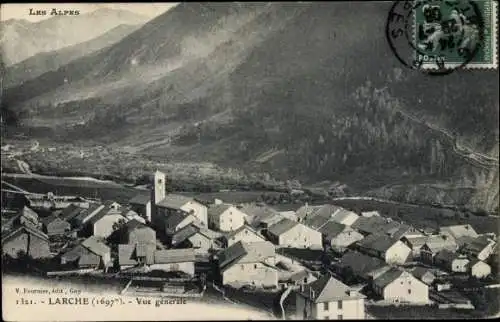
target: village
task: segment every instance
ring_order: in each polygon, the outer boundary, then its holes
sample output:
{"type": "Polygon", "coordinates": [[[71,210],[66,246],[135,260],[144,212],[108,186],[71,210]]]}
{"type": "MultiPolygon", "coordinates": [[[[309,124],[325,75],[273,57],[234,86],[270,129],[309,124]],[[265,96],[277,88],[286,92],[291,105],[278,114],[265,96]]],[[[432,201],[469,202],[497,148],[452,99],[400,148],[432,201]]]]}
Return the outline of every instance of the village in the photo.
{"type": "Polygon", "coordinates": [[[15,269],[30,262],[28,270],[35,269],[50,277],[61,277],[73,275],[115,278],[126,281],[120,294],[139,294],[143,296],[166,296],[178,298],[201,298],[209,287],[219,292],[226,298],[254,303],[253,297],[269,298],[276,303],[278,317],[290,319],[368,319],[367,307],[400,307],[475,310],[475,302],[467,294],[498,286],[498,247],[496,233],[480,234],[469,224],[422,229],[388,217],[376,210],[358,213],[332,204],[310,205],[306,203],[295,211],[279,211],[263,203],[226,203],[223,199],[204,200],[167,192],[168,179],[164,173],[155,171],[150,191],[141,191],[126,203],[111,200],[65,199],[49,194],[42,198],[26,197],[27,201],[2,227],[2,261],[15,269]]]}

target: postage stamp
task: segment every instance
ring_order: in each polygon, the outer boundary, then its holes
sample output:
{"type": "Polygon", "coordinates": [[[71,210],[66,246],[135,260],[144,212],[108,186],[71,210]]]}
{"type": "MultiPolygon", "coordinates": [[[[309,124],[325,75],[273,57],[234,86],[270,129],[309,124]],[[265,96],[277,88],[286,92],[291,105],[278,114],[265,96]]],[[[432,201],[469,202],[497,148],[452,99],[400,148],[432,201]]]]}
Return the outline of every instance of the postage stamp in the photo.
{"type": "Polygon", "coordinates": [[[497,2],[492,0],[422,0],[420,1],[399,1],[395,3],[390,12],[387,24],[387,34],[389,43],[399,60],[409,67],[433,74],[447,74],[457,69],[493,69],[498,68],[497,46],[498,37],[497,32],[497,2]]]}

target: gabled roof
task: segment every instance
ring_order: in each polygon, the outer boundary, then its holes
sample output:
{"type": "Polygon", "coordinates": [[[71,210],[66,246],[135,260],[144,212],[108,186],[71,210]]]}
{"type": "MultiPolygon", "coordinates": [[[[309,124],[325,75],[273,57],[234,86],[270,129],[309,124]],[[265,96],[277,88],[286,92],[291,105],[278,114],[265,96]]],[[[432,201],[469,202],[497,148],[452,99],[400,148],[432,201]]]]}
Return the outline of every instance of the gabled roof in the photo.
{"type": "Polygon", "coordinates": [[[170,213],[166,218],[166,224],[170,227],[175,227],[177,226],[190,216],[194,218],[192,215],[183,213],[170,213]]]}
{"type": "Polygon", "coordinates": [[[236,262],[241,263],[251,263],[262,262],[267,258],[275,256],[275,246],[271,243],[267,241],[262,242],[248,243],[243,242],[239,241],[221,252],[219,256],[219,263],[221,268],[226,269],[236,262]]]}
{"type": "Polygon", "coordinates": [[[406,239],[411,246],[412,249],[418,249],[424,245],[428,238],[427,236],[405,236],[404,239],[406,239]]]}
{"type": "Polygon", "coordinates": [[[32,218],[36,220],[39,218],[38,214],[33,210],[30,208],[26,206],[24,206],[19,212],[20,215],[23,216],[30,218],[32,218]]]}
{"type": "Polygon", "coordinates": [[[393,282],[401,276],[404,272],[404,271],[398,268],[394,267],[393,267],[381,275],[374,279],[373,284],[378,287],[382,289],[386,287],[388,285],[393,282]]]}
{"type": "Polygon", "coordinates": [[[93,204],[88,207],[90,208],[85,209],[78,214],[78,215],[72,218],[76,219],[76,220],[81,222],[91,214],[94,216],[98,213],[95,212],[99,210],[99,208],[105,207],[101,204],[93,204]]]}
{"type": "Polygon", "coordinates": [[[434,253],[436,253],[444,249],[455,251],[457,245],[453,237],[449,235],[432,235],[427,238],[425,245],[427,247],[434,253]]]}
{"type": "Polygon", "coordinates": [[[110,253],[110,249],[99,237],[95,236],[92,236],[82,241],[81,245],[97,255],[98,255],[102,257],[110,253]]]}
{"type": "Polygon", "coordinates": [[[159,250],[155,251],[154,258],[154,262],[157,264],[178,263],[181,262],[195,262],[195,250],[192,248],[187,248],[185,249],[177,249],[159,250]]]}
{"type": "Polygon", "coordinates": [[[471,259],[467,265],[466,265],[469,270],[473,267],[478,264],[480,264],[484,266],[491,266],[486,263],[478,259],[472,259],[472,261],[471,259]]]}
{"type": "Polygon", "coordinates": [[[222,237],[228,240],[235,236],[241,232],[245,230],[247,230],[260,237],[264,240],[265,240],[265,238],[251,227],[247,225],[244,225],[239,228],[233,231],[229,232],[222,237]]]}
{"type": "Polygon", "coordinates": [[[318,210],[322,206],[315,206],[306,205],[302,206],[298,209],[297,210],[295,214],[299,220],[302,220],[307,217],[311,214],[318,210]]]}
{"type": "Polygon", "coordinates": [[[182,206],[186,205],[187,203],[195,201],[193,198],[181,195],[173,194],[167,194],[164,199],[163,199],[157,203],[157,206],[172,209],[180,210],[182,206]]]}
{"type": "Polygon", "coordinates": [[[59,216],[65,220],[69,220],[68,221],[72,219],[82,212],[83,211],[87,209],[78,206],[74,204],[70,204],[69,206],[63,209],[59,216]]]}
{"type": "Polygon", "coordinates": [[[131,219],[124,224],[124,228],[129,231],[131,231],[137,229],[142,229],[144,228],[153,230],[152,229],[152,228],[146,225],[135,219],[131,219]]]}
{"type": "Polygon", "coordinates": [[[382,231],[385,229],[388,222],[385,218],[376,216],[372,216],[374,217],[360,217],[350,226],[353,228],[361,232],[368,233],[377,233],[382,231]]]}
{"type": "Polygon", "coordinates": [[[478,237],[478,235],[471,225],[467,224],[465,225],[457,225],[441,227],[440,229],[440,233],[447,233],[454,237],[456,239],[460,237],[466,236],[473,237],[473,238],[478,237]]]}
{"type": "Polygon", "coordinates": [[[2,236],[2,244],[18,236],[24,232],[29,233],[27,234],[32,234],[44,240],[49,240],[49,237],[41,231],[31,226],[21,225],[9,232],[4,236],[2,236]]]}
{"type": "Polygon", "coordinates": [[[145,206],[151,201],[151,197],[149,193],[145,192],[144,193],[140,193],[135,196],[131,199],[130,199],[128,203],[131,204],[141,205],[145,206]]]}
{"type": "Polygon", "coordinates": [[[190,224],[184,227],[178,231],[173,235],[171,243],[175,246],[176,245],[181,243],[192,236],[198,233],[199,233],[199,229],[195,226],[190,224]]]}
{"type": "Polygon", "coordinates": [[[247,204],[242,206],[239,210],[248,215],[247,222],[248,222],[253,225],[262,221],[266,219],[267,218],[272,217],[279,213],[275,210],[267,206],[260,206],[251,204],[247,204]]]}
{"type": "Polygon", "coordinates": [[[313,213],[307,217],[303,220],[303,224],[313,229],[317,230],[324,226],[327,223],[333,219],[322,216],[317,216],[313,213]]]}
{"type": "Polygon", "coordinates": [[[75,261],[81,257],[82,255],[86,250],[81,244],[79,244],[77,245],[61,255],[61,258],[65,259],[66,261],[71,262],[75,261]]]}
{"type": "Polygon", "coordinates": [[[339,266],[343,268],[350,268],[356,275],[361,276],[365,276],[371,272],[381,268],[388,265],[385,262],[377,258],[360,253],[361,252],[348,251],[339,261],[339,266]]]}
{"type": "Polygon", "coordinates": [[[372,234],[361,240],[358,243],[359,246],[368,249],[372,249],[381,252],[385,252],[391,247],[398,241],[398,239],[392,238],[390,236],[382,234],[372,234]]]}
{"type": "Polygon", "coordinates": [[[275,236],[279,236],[284,233],[287,232],[296,226],[300,224],[296,222],[286,218],[283,218],[282,220],[277,223],[272,225],[268,228],[268,232],[273,235],[275,236]]]}
{"type": "Polygon", "coordinates": [[[354,291],[354,290],[328,274],[327,274],[313,282],[304,286],[303,290],[299,290],[298,293],[305,297],[310,299],[316,303],[329,302],[346,299],[356,299],[365,298],[365,296],[359,293],[354,291]]]}
{"type": "Polygon", "coordinates": [[[345,231],[347,226],[333,221],[330,221],[318,230],[329,239],[335,238],[337,236],[344,231],[345,231]]]}
{"type": "Polygon", "coordinates": [[[469,253],[475,256],[476,256],[488,246],[493,243],[496,243],[486,236],[482,235],[483,236],[479,236],[471,241],[470,243],[464,245],[462,251],[469,253]]]}
{"type": "Polygon", "coordinates": [[[208,217],[214,220],[218,220],[223,213],[231,207],[233,206],[229,204],[215,204],[217,205],[213,205],[208,208],[208,217]]]}
{"type": "Polygon", "coordinates": [[[435,274],[429,269],[424,267],[416,266],[411,272],[415,277],[421,280],[423,279],[423,277],[427,275],[428,276],[430,275],[434,277],[435,279],[435,274]]]}
{"type": "Polygon", "coordinates": [[[343,208],[340,208],[334,213],[332,218],[333,220],[334,221],[340,223],[346,219],[350,217],[356,219],[360,216],[353,212],[343,208]]]}
{"type": "Polygon", "coordinates": [[[444,262],[450,264],[456,259],[459,258],[459,255],[454,252],[444,249],[443,249],[436,254],[435,258],[436,260],[444,262]]]}
{"type": "Polygon", "coordinates": [[[41,219],[42,224],[46,226],[58,220],[63,221],[63,220],[59,218],[59,217],[52,214],[53,215],[50,215],[41,219]]]}
{"type": "Polygon", "coordinates": [[[121,211],[112,209],[110,206],[105,206],[105,207],[98,212],[98,213],[93,216],[92,217],[89,221],[90,224],[94,224],[106,216],[111,215],[118,215],[122,216],[124,220],[128,219],[126,217],[122,215],[121,211]]]}

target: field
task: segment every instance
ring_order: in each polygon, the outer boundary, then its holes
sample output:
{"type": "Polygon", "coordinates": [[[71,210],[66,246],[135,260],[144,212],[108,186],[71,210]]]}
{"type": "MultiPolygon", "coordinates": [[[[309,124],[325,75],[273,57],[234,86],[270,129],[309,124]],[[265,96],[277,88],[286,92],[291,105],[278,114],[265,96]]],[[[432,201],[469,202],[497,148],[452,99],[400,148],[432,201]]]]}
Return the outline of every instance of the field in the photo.
{"type": "Polygon", "coordinates": [[[2,177],[3,180],[30,192],[44,194],[52,192],[56,195],[70,195],[81,196],[87,198],[99,198],[103,200],[114,200],[118,202],[126,202],[138,193],[138,190],[132,188],[119,185],[114,183],[102,181],[87,181],[68,178],[46,177],[37,178],[33,177],[2,177]]]}
{"type": "Polygon", "coordinates": [[[498,217],[486,216],[479,216],[464,212],[443,208],[420,205],[413,205],[409,204],[384,202],[368,200],[338,200],[331,203],[358,212],[376,210],[380,212],[382,216],[390,217],[396,220],[403,221],[409,224],[413,225],[417,228],[425,228],[423,227],[435,228],[442,226],[464,224],[470,224],[479,233],[486,233],[491,232],[498,234],[500,221],[498,217]]]}

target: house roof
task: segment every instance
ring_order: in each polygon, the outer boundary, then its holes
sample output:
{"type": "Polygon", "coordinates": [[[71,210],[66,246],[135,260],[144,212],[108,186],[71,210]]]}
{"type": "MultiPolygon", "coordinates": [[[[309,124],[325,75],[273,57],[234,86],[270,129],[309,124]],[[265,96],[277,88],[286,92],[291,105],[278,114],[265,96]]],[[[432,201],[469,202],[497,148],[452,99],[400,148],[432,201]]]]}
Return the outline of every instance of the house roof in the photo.
{"type": "Polygon", "coordinates": [[[192,248],[187,248],[185,249],[177,249],[159,250],[155,251],[154,258],[154,262],[157,264],[178,263],[179,262],[195,262],[195,250],[192,248]]]}
{"type": "Polygon", "coordinates": [[[472,261],[471,259],[467,265],[468,269],[470,269],[476,265],[479,264],[485,266],[489,266],[488,264],[478,259],[472,259],[472,261]]]}
{"type": "Polygon", "coordinates": [[[452,263],[454,259],[458,258],[458,254],[457,254],[454,252],[444,249],[443,249],[436,254],[435,259],[447,263],[452,263]]]}
{"type": "Polygon", "coordinates": [[[59,216],[62,218],[66,220],[70,220],[76,216],[81,212],[86,209],[78,206],[74,204],[70,204],[69,206],[63,209],[59,216]]]}
{"type": "Polygon", "coordinates": [[[268,228],[268,232],[273,235],[275,236],[279,236],[284,233],[290,230],[299,224],[296,222],[286,218],[283,218],[282,220],[277,223],[272,225],[268,228]]]}
{"type": "Polygon", "coordinates": [[[415,267],[411,272],[415,277],[421,280],[426,275],[431,275],[435,278],[435,274],[429,269],[424,267],[417,266],[419,267],[415,267]]]}
{"type": "Polygon", "coordinates": [[[482,235],[483,236],[479,236],[476,238],[471,240],[470,243],[465,244],[462,250],[476,256],[482,251],[489,245],[495,242],[486,236],[482,235]]]}
{"type": "Polygon", "coordinates": [[[343,268],[350,268],[355,273],[359,276],[364,276],[369,273],[373,271],[381,268],[387,266],[385,262],[377,258],[363,254],[359,252],[351,251],[346,252],[339,261],[339,266],[343,268]]]}
{"type": "Polygon", "coordinates": [[[288,281],[292,281],[293,282],[298,281],[302,281],[303,280],[310,275],[310,274],[311,273],[304,269],[291,275],[288,279],[288,281]]]}
{"type": "Polygon", "coordinates": [[[327,223],[332,220],[332,218],[328,218],[324,216],[317,216],[313,213],[312,213],[303,220],[303,224],[313,229],[317,230],[324,226],[327,223]]]}
{"type": "Polygon", "coordinates": [[[30,218],[34,218],[35,220],[39,218],[38,214],[33,210],[30,208],[26,206],[24,206],[19,212],[20,215],[25,216],[30,218]]]}
{"type": "Polygon", "coordinates": [[[171,227],[175,227],[181,223],[188,217],[190,216],[193,217],[192,215],[187,215],[184,213],[171,213],[173,214],[169,214],[166,218],[166,224],[171,227]]]}
{"type": "Polygon", "coordinates": [[[381,252],[385,252],[391,247],[399,240],[383,234],[372,234],[361,240],[358,243],[359,246],[364,248],[371,249],[381,252]]]}
{"type": "Polygon", "coordinates": [[[124,228],[129,231],[131,231],[137,229],[145,228],[153,230],[152,229],[152,228],[146,225],[135,219],[131,219],[124,224],[124,228]]]}
{"type": "Polygon", "coordinates": [[[94,216],[98,213],[95,213],[98,209],[103,207],[103,205],[101,204],[93,204],[88,207],[90,208],[85,209],[78,214],[77,216],[73,217],[79,221],[82,221],[91,214],[94,213],[94,215],[92,216],[94,216]]]}
{"type": "Polygon", "coordinates": [[[250,224],[254,225],[266,219],[266,218],[274,216],[279,213],[275,210],[269,207],[265,206],[260,206],[252,204],[247,204],[238,209],[249,216],[247,220],[250,224]]]}
{"type": "Polygon", "coordinates": [[[109,206],[106,206],[102,209],[89,220],[90,225],[91,224],[94,224],[106,216],[111,215],[119,215],[123,217],[123,219],[127,219],[126,217],[122,215],[121,211],[113,209],[108,205],[109,206]]]}
{"type": "Polygon", "coordinates": [[[478,235],[471,225],[467,224],[465,225],[457,225],[441,227],[440,230],[441,233],[448,233],[450,234],[456,239],[460,237],[466,236],[473,237],[473,238],[478,237],[478,235]]]}
{"type": "Polygon", "coordinates": [[[432,252],[436,253],[440,251],[441,250],[446,249],[455,251],[457,245],[453,237],[449,235],[431,235],[433,236],[428,236],[428,237],[425,244],[432,252]]]}
{"type": "Polygon", "coordinates": [[[208,217],[214,220],[218,220],[223,213],[233,205],[227,204],[215,204],[217,205],[213,205],[208,208],[208,217]]]}
{"type": "Polygon", "coordinates": [[[148,257],[152,258],[154,257],[154,253],[156,249],[156,245],[155,244],[147,243],[139,243],[135,245],[136,255],[136,256],[141,257],[148,257]]]}
{"type": "Polygon", "coordinates": [[[344,231],[345,231],[347,226],[333,221],[331,221],[327,223],[322,227],[318,230],[324,235],[328,237],[329,239],[334,238],[344,231]]]}
{"type": "Polygon", "coordinates": [[[379,287],[382,289],[400,277],[404,272],[404,271],[398,268],[394,267],[392,267],[392,268],[376,278],[375,278],[373,282],[375,286],[379,287]]]}
{"type": "Polygon", "coordinates": [[[102,257],[103,256],[110,253],[110,249],[99,237],[95,236],[92,236],[81,242],[82,246],[88,249],[92,252],[102,257]]]}
{"type": "Polygon", "coordinates": [[[2,244],[18,236],[22,233],[25,232],[29,234],[32,234],[44,240],[48,240],[49,238],[48,236],[41,231],[31,226],[21,225],[7,233],[6,235],[2,236],[2,244]]]}
{"type": "Polygon", "coordinates": [[[184,227],[175,233],[172,237],[172,242],[171,240],[172,245],[176,245],[183,242],[184,241],[194,235],[198,233],[199,233],[199,229],[195,226],[190,224],[184,227]]]}
{"type": "Polygon", "coordinates": [[[175,194],[167,194],[164,199],[163,199],[157,203],[157,206],[180,210],[182,206],[190,202],[195,201],[193,198],[181,195],[175,194]]]}
{"type": "Polygon", "coordinates": [[[275,246],[271,243],[267,241],[250,243],[239,241],[221,252],[220,255],[220,259],[219,263],[221,268],[228,268],[237,261],[239,263],[252,263],[261,262],[270,257],[275,256],[275,246]]]}
{"type": "Polygon", "coordinates": [[[144,193],[140,193],[135,196],[131,199],[130,199],[128,203],[130,204],[134,204],[146,206],[151,200],[151,197],[149,193],[145,192],[144,193]]]}
{"type": "Polygon", "coordinates": [[[81,257],[82,255],[86,250],[81,244],[79,244],[77,245],[61,255],[61,258],[65,259],[67,261],[71,262],[75,261],[81,257]]]}
{"type": "Polygon", "coordinates": [[[58,216],[51,214],[53,215],[50,215],[41,219],[42,224],[44,224],[46,226],[57,220],[63,221],[58,216]]]}
{"type": "Polygon", "coordinates": [[[295,214],[296,215],[298,219],[302,220],[312,213],[319,209],[322,206],[315,206],[306,205],[302,206],[298,209],[297,210],[295,214]]]}
{"type": "Polygon", "coordinates": [[[411,246],[412,249],[418,249],[423,246],[426,242],[428,238],[427,236],[405,236],[404,238],[408,241],[411,246]]]}
{"type": "Polygon", "coordinates": [[[365,296],[357,292],[354,292],[354,290],[328,274],[327,274],[313,282],[304,286],[303,290],[298,291],[303,297],[309,298],[316,303],[329,302],[338,300],[347,299],[364,298],[365,296]]]}
{"type": "Polygon", "coordinates": [[[224,235],[223,238],[225,238],[227,240],[231,239],[234,236],[245,230],[247,230],[260,237],[262,237],[262,239],[266,239],[264,237],[248,225],[244,225],[239,228],[233,231],[231,231],[224,235]]]}
{"type": "Polygon", "coordinates": [[[350,226],[353,228],[359,231],[366,233],[376,233],[384,230],[385,229],[388,222],[385,218],[376,216],[372,216],[374,217],[360,217],[350,226]]]}
{"type": "Polygon", "coordinates": [[[350,217],[356,219],[360,216],[355,213],[346,209],[342,208],[340,208],[335,212],[332,219],[335,221],[340,223],[346,219],[350,217]]]}

